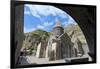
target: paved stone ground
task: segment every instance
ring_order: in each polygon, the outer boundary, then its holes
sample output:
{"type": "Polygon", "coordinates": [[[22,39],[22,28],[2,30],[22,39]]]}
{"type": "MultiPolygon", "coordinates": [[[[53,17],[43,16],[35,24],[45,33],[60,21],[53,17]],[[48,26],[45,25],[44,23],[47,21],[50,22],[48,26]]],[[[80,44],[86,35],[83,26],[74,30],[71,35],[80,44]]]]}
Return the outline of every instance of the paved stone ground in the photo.
{"type": "MultiPolygon", "coordinates": [[[[85,56],[81,57],[67,58],[63,59],[54,61],[49,61],[49,58],[39,58],[32,56],[23,56],[19,57],[21,58],[20,62],[22,62],[19,64],[23,65],[34,64],[46,64],[59,63],[70,63],[72,59],[73,60],[83,59],[84,61],[84,58],[91,58],[87,55],[83,55],[85,56]]],[[[88,61],[88,60],[87,59],[87,61],[88,61]]]]}
{"type": "Polygon", "coordinates": [[[23,64],[21,65],[26,64],[24,65],[31,64],[45,64],[58,63],[65,63],[67,62],[63,59],[54,61],[49,61],[49,58],[39,58],[32,56],[21,56],[20,59],[20,64],[23,64]]]}
{"type": "Polygon", "coordinates": [[[73,60],[83,59],[84,61],[84,58],[88,58],[89,60],[87,61],[92,61],[92,58],[86,53],[89,52],[88,46],[86,45],[81,46],[83,47],[85,54],[81,57],[67,58],[59,60],[53,61],[49,61],[49,58],[38,58],[34,56],[20,56],[20,64],[22,65],[35,64],[46,64],[59,63],[70,63],[72,59],[73,60]]]}

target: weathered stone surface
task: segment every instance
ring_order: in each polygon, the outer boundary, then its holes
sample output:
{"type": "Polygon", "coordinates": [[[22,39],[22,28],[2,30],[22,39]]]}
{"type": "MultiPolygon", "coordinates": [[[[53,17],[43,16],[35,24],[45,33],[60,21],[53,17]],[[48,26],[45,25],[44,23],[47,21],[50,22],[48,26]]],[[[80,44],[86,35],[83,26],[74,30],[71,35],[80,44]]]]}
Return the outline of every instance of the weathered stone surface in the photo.
{"type": "Polygon", "coordinates": [[[40,57],[40,54],[41,44],[40,42],[37,48],[36,57],[40,57]]]}
{"type": "MultiPolygon", "coordinates": [[[[76,47],[77,53],[78,58],[80,55],[80,57],[84,54],[84,50],[83,49],[82,44],[78,38],[77,38],[75,42],[75,45],[74,46],[76,47]]],[[[88,53],[88,52],[87,51],[87,53],[88,53]]]]}
{"type": "Polygon", "coordinates": [[[14,56],[13,54],[15,61],[14,59],[15,63],[16,64],[17,64],[19,59],[18,59],[20,55],[20,49],[21,49],[24,37],[22,36],[24,36],[23,29],[23,24],[24,18],[23,20],[24,13],[23,15],[24,8],[23,10],[24,5],[19,5],[21,6],[16,6],[15,9],[15,17],[16,15],[15,19],[15,23],[14,34],[15,34],[14,37],[15,38],[14,43],[15,46],[14,47],[15,51],[14,56]],[[21,16],[18,16],[19,15],[21,16]]]}
{"type": "Polygon", "coordinates": [[[36,57],[41,58],[45,58],[46,52],[46,50],[47,42],[41,42],[38,46],[36,54],[36,57]]]}

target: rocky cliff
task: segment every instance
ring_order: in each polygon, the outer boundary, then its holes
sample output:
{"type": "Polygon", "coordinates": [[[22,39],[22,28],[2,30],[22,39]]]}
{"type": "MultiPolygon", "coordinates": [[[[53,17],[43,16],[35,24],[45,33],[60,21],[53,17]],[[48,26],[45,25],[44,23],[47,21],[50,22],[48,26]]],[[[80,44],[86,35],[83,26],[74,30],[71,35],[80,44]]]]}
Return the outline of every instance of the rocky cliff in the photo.
{"type": "Polygon", "coordinates": [[[81,42],[82,44],[86,44],[86,40],[83,33],[80,28],[77,24],[75,25],[76,24],[71,24],[67,26],[67,28],[66,26],[64,30],[71,38],[71,39],[73,43],[75,39],[78,38],[81,42]]]}

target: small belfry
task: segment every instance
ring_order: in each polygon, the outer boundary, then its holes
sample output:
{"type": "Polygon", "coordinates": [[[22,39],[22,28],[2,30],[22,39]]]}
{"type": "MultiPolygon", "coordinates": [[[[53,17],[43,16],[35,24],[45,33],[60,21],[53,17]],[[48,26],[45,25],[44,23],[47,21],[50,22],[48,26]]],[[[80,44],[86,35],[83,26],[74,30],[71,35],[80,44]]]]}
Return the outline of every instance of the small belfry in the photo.
{"type": "Polygon", "coordinates": [[[57,21],[55,26],[52,31],[53,35],[55,36],[59,36],[64,33],[64,30],[62,26],[61,25],[60,21],[57,21]]]}

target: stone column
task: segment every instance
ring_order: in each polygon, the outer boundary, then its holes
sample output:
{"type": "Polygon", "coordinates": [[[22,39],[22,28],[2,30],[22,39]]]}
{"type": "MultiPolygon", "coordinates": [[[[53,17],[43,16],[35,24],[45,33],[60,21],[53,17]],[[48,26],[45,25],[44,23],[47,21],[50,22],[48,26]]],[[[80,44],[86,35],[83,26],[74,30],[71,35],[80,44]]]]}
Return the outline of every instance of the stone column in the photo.
{"type": "MultiPolygon", "coordinates": [[[[18,61],[20,54],[20,52],[22,45],[24,37],[24,32],[23,31],[24,27],[23,29],[24,23],[24,5],[17,5],[19,6],[15,6],[15,30],[14,28],[15,31],[14,32],[15,36],[14,34],[15,40],[14,41],[15,55],[15,64],[17,64],[19,60],[18,61]]],[[[13,14],[13,16],[14,16],[14,15],[13,14]]]]}
{"type": "Polygon", "coordinates": [[[49,51],[50,53],[49,59],[50,58],[49,60],[57,60],[61,59],[61,41],[56,39],[52,39],[52,40],[51,50],[49,51]]]}
{"type": "Polygon", "coordinates": [[[40,57],[40,54],[41,50],[40,52],[41,48],[41,42],[40,42],[37,48],[36,57],[40,58],[38,57],[40,57]]]}
{"type": "Polygon", "coordinates": [[[83,49],[82,44],[78,38],[77,38],[75,42],[75,44],[77,52],[77,56],[82,56],[84,54],[84,50],[83,49]]]}

